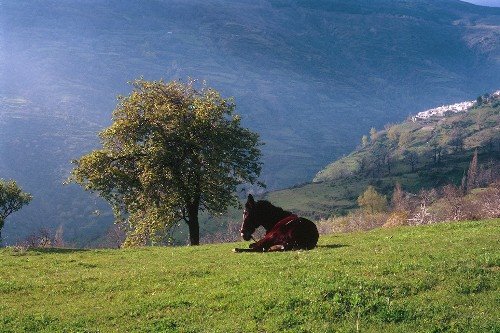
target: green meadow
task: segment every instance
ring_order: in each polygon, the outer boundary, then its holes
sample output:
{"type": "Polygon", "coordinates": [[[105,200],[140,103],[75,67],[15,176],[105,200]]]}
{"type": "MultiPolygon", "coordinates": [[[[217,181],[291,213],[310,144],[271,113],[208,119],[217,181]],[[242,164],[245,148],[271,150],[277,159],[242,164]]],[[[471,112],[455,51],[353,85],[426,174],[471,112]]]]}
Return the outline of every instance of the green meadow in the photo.
{"type": "Polygon", "coordinates": [[[365,232],[322,236],[315,250],[280,253],[231,253],[233,247],[246,247],[248,243],[238,243],[189,247],[158,247],[116,250],[43,249],[26,251],[9,248],[0,250],[0,332],[355,332],[500,332],[500,219],[475,222],[445,223],[428,226],[381,229],[365,232]]]}

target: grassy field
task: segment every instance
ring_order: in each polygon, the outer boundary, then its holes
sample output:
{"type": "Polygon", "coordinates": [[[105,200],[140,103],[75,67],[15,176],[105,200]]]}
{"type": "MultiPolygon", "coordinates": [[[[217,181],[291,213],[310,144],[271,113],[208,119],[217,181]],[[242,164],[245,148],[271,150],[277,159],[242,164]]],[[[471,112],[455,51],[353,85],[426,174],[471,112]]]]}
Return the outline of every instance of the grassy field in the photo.
{"type": "Polygon", "coordinates": [[[244,243],[174,248],[150,248],[119,250],[77,250],[63,249],[19,251],[12,249],[0,249],[0,332],[357,332],[500,332],[500,219],[478,222],[448,223],[422,227],[408,227],[320,237],[320,247],[310,251],[259,254],[253,253],[233,254],[231,250],[234,246],[245,247],[244,243]]]}

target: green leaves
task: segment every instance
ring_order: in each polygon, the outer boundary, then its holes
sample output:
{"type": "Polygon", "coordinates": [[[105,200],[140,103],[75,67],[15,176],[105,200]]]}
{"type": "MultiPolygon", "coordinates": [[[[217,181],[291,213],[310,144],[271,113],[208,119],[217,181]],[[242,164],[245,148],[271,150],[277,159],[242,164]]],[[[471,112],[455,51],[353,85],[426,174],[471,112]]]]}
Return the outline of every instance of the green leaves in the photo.
{"type": "Polygon", "coordinates": [[[386,196],[379,194],[373,186],[368,186],[366,190],[363,194],[358,197],[357,201],[360,207],[372,214],[374,213],[386,211],[387,209],[387,200],[386,196]]]}
{"type": "Polygon", "coordinates": [[[6,218],[12,213],[17,211],[27,204],[32,200],[32,196],[28,193],[22,191],[15,181],[11,180],[7,181],[0,179],[0,233],[3,226],[6,218]]]}
{"type": "Polygon", "coordinates": [[[128,97],[119,97],[119,103],[113,113],[113,124],[99,133],[103,147],[86,155],[75,162],[76,166],[72,173],[71,180],[82,185],[85,189],[97,192],[113,206],[117,220],[127,222],[128,237],[126,245],[146,245],[159,238],[180,219],[190,224],[198,217],[185,212],[202,209],[214,214],[223,212],[231,205],[237,205],[238,201],[234,193],[238,185],[246,182],[255,183],[261,171],[259,135],[241,127],[239,116],[234,114],[235,105],[232,99],[225,99],[215,90],[205,86],[199,91],[194,88],[194,83],[147,81],[140,79],[132,83],[134,89],[128,97]]]}

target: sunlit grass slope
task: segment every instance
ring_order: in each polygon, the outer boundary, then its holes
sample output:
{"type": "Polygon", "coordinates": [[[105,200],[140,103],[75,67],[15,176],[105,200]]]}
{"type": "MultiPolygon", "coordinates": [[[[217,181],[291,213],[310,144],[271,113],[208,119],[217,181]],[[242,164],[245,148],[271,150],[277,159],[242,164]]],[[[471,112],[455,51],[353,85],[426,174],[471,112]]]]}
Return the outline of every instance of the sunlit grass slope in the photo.
{"type": "Polygon", "coordinates": [[[422,227],[411,227],[320,237],[320,246],[316,250],[282,253],[231,253],[233,246],[247,246],[243,243],[179,248],[151,248],[124,250],[44,250],[22,253],[9,249],[0,250],[0,332],[354,332],[358,330],[364,332],[498,332],[500,313],[500,219],[478,222],[448,223],[422,227]]]}

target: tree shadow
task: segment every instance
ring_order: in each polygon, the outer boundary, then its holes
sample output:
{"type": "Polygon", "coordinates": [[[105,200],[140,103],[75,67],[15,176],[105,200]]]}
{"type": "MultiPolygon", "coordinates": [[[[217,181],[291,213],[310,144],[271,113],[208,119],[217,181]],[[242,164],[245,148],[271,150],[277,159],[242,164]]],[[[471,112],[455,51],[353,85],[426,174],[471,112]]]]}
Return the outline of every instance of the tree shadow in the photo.
{"type": "MultiPolygon", "coordinates": [[[[302,251],[300,250],[280,251],[256,251],[252,249],[244,248],[235,248],[231,251],[234,253],[264,253],[283,252],[287,252],[302,251]]],[[[317,245],[316,248],[322,248],[333,249],[345,247],[349,247],[351,245],[343,244],[325,244],[323,245],[317,245]]]]}
{"type": "Polygon", "coordinates": [[[343,244],[325,244],[323,245],[317,245],[318,248],[324,248],[333,249],[345,247],[349,247],[351,245],[343,244]]]}

